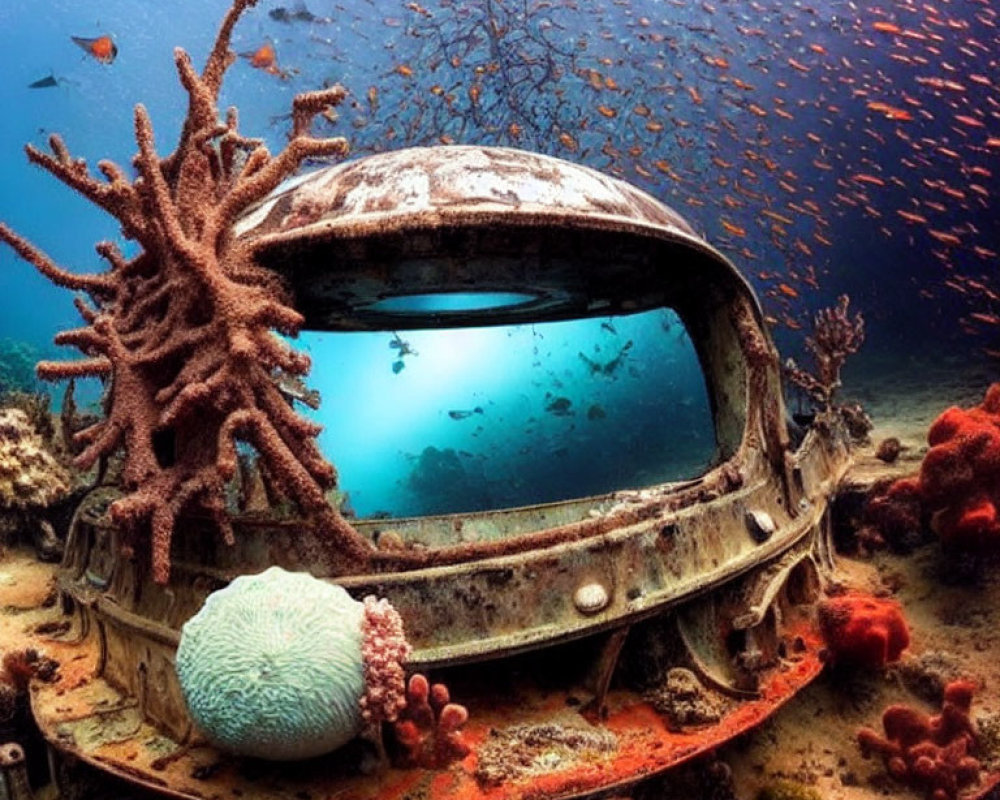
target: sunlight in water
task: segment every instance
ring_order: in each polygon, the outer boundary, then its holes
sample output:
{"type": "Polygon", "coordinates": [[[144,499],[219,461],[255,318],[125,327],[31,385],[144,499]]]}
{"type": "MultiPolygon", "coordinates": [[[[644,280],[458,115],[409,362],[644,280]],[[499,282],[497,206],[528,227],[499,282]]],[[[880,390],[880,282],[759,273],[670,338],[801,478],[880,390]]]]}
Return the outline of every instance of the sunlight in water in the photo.
{"type": "Polygon", "coordinates": [[[661,309],[632,316],[538,324],[430,331],[304,334],[299,344],[314,360],[308,384],[321,393],[322,405],[315,417],[324,425],[320,446],[340,471],[341,489],[349,493],[351,506],[361,517],[382,511],[398,516],[510,506],[565,499],[691,476],[703,470],[713,456],[715,440],[704,382],[691,342],[673,312],[661,309]]]}

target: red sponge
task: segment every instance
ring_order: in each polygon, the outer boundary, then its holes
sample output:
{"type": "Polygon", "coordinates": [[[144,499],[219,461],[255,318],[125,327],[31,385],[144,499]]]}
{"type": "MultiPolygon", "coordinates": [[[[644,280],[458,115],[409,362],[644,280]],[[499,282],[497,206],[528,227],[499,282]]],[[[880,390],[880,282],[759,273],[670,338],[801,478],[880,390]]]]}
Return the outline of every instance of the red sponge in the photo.
{"type": "Polygon", "coordinates": [[[848,663],[871,668],[880,668],[898,659],[910,640],[908,627],[898,602],[861,595],[849,595],[828,600],[820,604],[818,611],[819,625],[826,644],[834,660],[840,663],[848,663]]]}

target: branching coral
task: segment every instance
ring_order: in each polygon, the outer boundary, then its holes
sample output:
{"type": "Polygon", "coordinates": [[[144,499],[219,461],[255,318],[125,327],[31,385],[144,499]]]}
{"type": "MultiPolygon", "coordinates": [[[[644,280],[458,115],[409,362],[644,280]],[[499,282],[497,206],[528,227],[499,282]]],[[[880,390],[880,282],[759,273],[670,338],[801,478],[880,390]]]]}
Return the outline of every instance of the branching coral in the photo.
{"type": "Polygon", "coordinates": [[[834,392],[841,386],[840,372],[848,356],[857,352],[864,341],[864,321],[860,313],[851,318],[848,311],[849,298],[846,294],[839,297],[837,306],[818,310],[814,318],[813,335],[806,338],[805,346],[815,362],[815,375],[800,367],[791,358],[785,363],[784,371],[789,380],[808,394],[810,398],[824,409],[830,409],[834,392]]]}
{"type": "Polygon", "coordinates": [[[468,720],[468,711],[464,706],[450,702],[450,691],[441,683],[431,685],[423,674],[415,674],[410,677],[406,691],[406,704],[393,726],[396,743],[401,751],[399,760],[402,766],[419,766],[431,769],[442,769],[454,761],[464,758],[471,750],[464,740],[461,729],[468,720]]]}
{"type": "Polygon", "coordinates": [[[246,208],[270,192],[307,158],[345,155],[348,146],[343,138],[315,139],[308,134],[313,117],[345,97],[340,86],[294,97],[292,139],[274,156],[261,141],[240,135],[234,108],[221,123],[217,103],[222,76],[235,58],[228,45],[235,22],[257,0],[235,0],[224,21],[201,75],[196,72],[186,51],[175,49],[175,63],[190,103],[176,150],[163,159],[157,154],[150,118],[142,104],[135,107],[136,179],[108,160],[97,163],[103,181],[91,175],[84,160],[72,157],[59,136],[50,137],[51,154],[27,146],[28,158],[117,218],[126,237],[140,243],[143,252],[128,260],[111,241],[95,247],[111,268],[101,274],[77,274],[59,267],[34,246],[0,223],[0,238],[57,285],[87,293],[92,302],[75,301],[85,326],[58,334],[56,343],[79,347],[85,360],[38,364],[38,375],[47,380],[91,376],[110,378],[105,419],[76,435],[85,447],[76,459],[82,468],[124,447],[126,456],[122,478],[126,495],[111,507],[112,518],[130,531],[130,547],[147,528],[151,537],[153,579],[164,584],[169,578],[171,540],[178,515],[195,511],[209,514],[229,543],[234,535],[225,511],[224,485],[237,471],[237,438],[257,449],[267,475],[324,535],[338,569],[352,570],[365,563],[371,548],[326,500],[325,490],[336,483],[336,471],[322,456],[315,442],[320,427],[294,413],[271,379],[273,371],[304,375],[311,363],[274,334],[296,335],[304,318],[290,306],[277,276],[253,263],[244,244],[233,236],[232,223],[246,208]]]}

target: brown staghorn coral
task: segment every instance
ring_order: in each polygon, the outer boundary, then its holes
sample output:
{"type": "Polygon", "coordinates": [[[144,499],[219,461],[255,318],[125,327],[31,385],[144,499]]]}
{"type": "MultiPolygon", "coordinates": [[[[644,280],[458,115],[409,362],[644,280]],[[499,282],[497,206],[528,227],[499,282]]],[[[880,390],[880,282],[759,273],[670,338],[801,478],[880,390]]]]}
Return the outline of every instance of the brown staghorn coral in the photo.
{"type": "Polygon", "coordinates": [[[0,238],[57,285],[86,292],[93,302],[75,301],[86,326],[58,334],[56,343],[78,346],[86,360],[38,364],[38,376],[49,380],[91,375],[110,379],[105,419],[76,435],[85,446],[76,461],[84,468],[123,447],[126,455],[122,481],[127,494],[111,506],[112,517],[128,529],[132,546],[147,528],[151,537],[153,579],[164,584],[169,578],[171,540],[178,515],[196,510],[211,515],[228,543],[233,535],[225,510],[224,484],[237,472],[236,439],[249,443],[258,451],[265,473],[320,531],[344,571],[366,563],[371,548],[326,500],[324,490],[336,484],[336,471],[322,456],[315,442],[320,427],[294,413],[271,379],[274,370],[298,376],[308,372],[310,359],[290,348],[272,332],[296,335],[304,319],[290,306],[277,276],[253,263],[244,245],[233,236],[232,223],[246,208],[270,192],[308,157],[346,155],[345,139],[313,139],[308,132],[314,115],[340,102],[345,92],[338,87],[294,97],[292,137],[282,151],[273,156],[261,141],[240,135],[234,108],[220,122],[217,100],[222,77],[235,58],[228,45],[235,22],[257,0],[236,0],[227,13],[202,74],[196,72],[186,51],[175,49],[175,64],[190,101],[177,149],[164,159],[157,155],[150,118],[142,105],[135,106],[136,179],[108,160],[97,163],[104,181],[90,175],[84,160],[73,158],[59,137],[50,137],[51,155],[28,145],[28,158],[120,220],[123,235],[140,243],[143,252],[127,261],[114,244],[104,241],[95,248],[111,267],[101,274],[74,274],[56,265],[36,248],[0,223],[0,238]]]}
{"type": "Polygon", "coordinates": [[[815,366],[815,375],[798,366],[793,359],[788,359],[784,366],[784,373],[789,380],[801,389],[825,411],[831,408],[833,395],[841,385],[840,372],[848,356],[858,352],[864,340],[864,321],[860,313],[851,318],[848,311],[849,298],[846,294],[839,296],[837,306],[819,310],[814,317],[813,334],[805,339],[805,348],[812,356],[815,366]]]}

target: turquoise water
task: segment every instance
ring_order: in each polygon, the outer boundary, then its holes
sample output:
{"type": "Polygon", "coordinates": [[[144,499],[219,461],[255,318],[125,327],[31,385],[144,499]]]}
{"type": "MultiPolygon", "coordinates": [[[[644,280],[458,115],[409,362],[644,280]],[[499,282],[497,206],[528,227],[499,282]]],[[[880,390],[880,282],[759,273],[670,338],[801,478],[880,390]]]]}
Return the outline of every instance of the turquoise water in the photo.
{"type": "Polygon", "coordinates": [[[675,313],[658,310],[627,317],[441,331],[413,331],[399,334],[410,352],[402,356],[389,333],[304,334],[301,341],[316,364],[309,383],[324,399],[316,418],[327,425],[318,442],[325,453],[334,454],[350,509],[363,517],[384,511],[399,516],[516,506],[564,499],[697,476],[715,455],[715,437],[705,387],[693,347],[675,313]]]}

